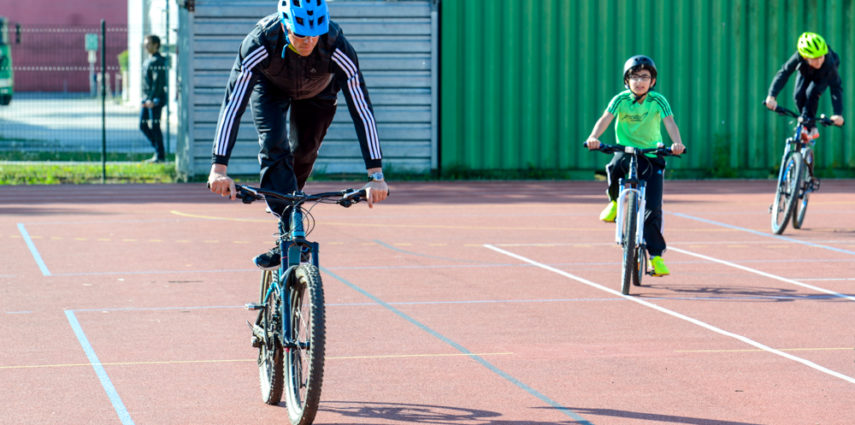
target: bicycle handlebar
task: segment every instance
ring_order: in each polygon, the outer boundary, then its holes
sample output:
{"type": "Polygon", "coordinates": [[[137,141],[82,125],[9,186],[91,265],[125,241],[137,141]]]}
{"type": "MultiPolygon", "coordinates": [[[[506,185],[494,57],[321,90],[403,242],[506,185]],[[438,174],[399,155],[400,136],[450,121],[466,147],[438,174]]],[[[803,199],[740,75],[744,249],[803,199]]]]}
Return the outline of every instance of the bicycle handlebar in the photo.
{"type": "MultiPolygon", "coordinates": [[[[806,118],[795,112],[789,109],[777,105],[773,112],[777,113],[780,115],[789,116],[793,118],[797,118],[801,124],[806,118]]],[[[836,125],[833,121],[824,114],[819,116],[821,117],[807,118],[811,121],[816,121],[825,126],[829,126],[836,125]]],[[[766,107],[765,101],[761,104],[766,107]]]]}
{"type": "MultiPolygon", "coordinates": [[[[643,155],[649,153],[654,153],[658,156],[672,156],[679,157],[683,154],[688,153],[686,148],[680,155],[674,154],[670,148],[662,146],[654,148],[647,148],[643,149],[620,145],[610,145],[601,143],[597,150],[604,153],[614,153],[621,152],[633,154],[639,154],[643,155]]],[[[587,147],[587,142],[583,142],[583,147],[587,147]]]]}
{"type": "Polygon", "coordinates": [[[316,201],[321,202],[325,200],[331,200],[335,197],[334,202],[344,207],[348,207],[365,199],[367,194],[365,189],[356,190],[354,189],[349,189],[333,192],[325,192],[313,194],[308,194],[301,192],[295,192],[288,194],[283,193],[272,190],[236,184],[237,197],[241,199],[243,203],[251,203],[257,200],[263,200],[269,197],[285,201],[292,205],[296,204],[300,204],[307,201],[316,201]]]}

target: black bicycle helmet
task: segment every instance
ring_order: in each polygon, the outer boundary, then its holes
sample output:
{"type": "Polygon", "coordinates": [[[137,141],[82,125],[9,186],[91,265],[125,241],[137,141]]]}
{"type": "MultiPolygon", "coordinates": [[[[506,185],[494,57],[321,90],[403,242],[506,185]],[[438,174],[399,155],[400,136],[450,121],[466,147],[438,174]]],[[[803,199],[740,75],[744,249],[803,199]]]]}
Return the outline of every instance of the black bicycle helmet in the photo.
{"type": "MultiPolygon", "coordinates": [[[[628,83],[628,79],[630,74],[641,69],[646,69],[651,72],[651,75],[654,80],[657,78],[657,69],[655,63],[650,57],[643,55],[636,55],[629,58],[625,63],[624,68],[623,79],[626,88],[629,88],[628,83]]],[[[655,87],[655,83],[649,88],[652,89],[655,87]]]]}

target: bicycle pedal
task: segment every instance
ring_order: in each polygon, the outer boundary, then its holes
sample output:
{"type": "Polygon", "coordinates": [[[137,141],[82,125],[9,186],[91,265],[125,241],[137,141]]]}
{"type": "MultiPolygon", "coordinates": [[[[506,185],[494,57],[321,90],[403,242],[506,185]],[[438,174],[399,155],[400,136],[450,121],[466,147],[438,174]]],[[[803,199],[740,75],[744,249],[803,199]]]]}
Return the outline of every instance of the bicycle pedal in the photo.
{"type": "Polygon", "coordinates": [[[263,310],[265,309],[265,305],[261,304],[251,303],[246,303],[245,305],[245,309],[248,310],[252,311],[263,310]]]}

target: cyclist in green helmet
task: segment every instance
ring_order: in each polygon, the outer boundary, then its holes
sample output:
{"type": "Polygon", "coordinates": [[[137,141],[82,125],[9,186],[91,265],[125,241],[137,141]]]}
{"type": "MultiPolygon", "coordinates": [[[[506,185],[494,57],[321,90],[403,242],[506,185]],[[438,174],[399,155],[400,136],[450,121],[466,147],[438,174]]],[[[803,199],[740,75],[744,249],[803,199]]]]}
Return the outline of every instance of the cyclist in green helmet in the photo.
{"type": "Polygon", "coordinates": [[[842,82],[838,72],[840,61],[839,56],[831,49],[821,35],[811,32],[804,32],[799,38],[797,44],[797,52],[792,55],[776,74],[770,86],[765,103],[769,109],[774,110],[777,106],[776,98],[794,71],[800,71],[795,80],[794,99],[800,114],[807,119],[805,125],[810,131],[809,137],[815,138],[818,133],[814,124],[811,120],[817,113],[819,98],[826,89],[830,88],[832,108],[834,113],[830,118],[836,125],[840,126],[844,124],[843,111],[843,93],[842,82]]]}

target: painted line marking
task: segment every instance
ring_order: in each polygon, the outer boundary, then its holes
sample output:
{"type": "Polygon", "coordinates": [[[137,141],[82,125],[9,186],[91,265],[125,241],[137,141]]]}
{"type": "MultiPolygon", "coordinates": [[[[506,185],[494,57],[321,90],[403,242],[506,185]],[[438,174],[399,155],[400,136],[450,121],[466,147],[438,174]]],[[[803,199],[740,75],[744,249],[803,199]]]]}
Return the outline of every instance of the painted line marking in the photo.
{"type": "Polygon", "coordinates": [[[44,276],[51,276],[51,274],[44,262],[28,233],[23,223],[18,223],[17,226],[21,235],[29,249],[36,262],[44,276]]]}
{"type": "Polygon", "coordinates": [[[855,378],[837,372],[807,360],[770,347],[746,337],[717,327],[702,321],[638,298],[624,295],[618,291],[558,269],[485,243],[484,247],[505,255],[536,266],[592,287],[620,297],[696,325],[724,336],[732,338],[762,350],[799,363],[824,373],[854,384],[855,378]]]}
{"type": "Polygon", "coordinates": [[[70,324],[89,361],[92,366],[123,425],[132,425],[134,424],[125,406],[91,345],[88,340],[73,311],[71,310],[64,310],[70,324]]]}
{"type": "Polygon", "coordinates": [[[669,247],[671,250],[720,264],[772,279],[798,286],[852,301],[855,301],[855,296],[850,296],[822,288],[772,274],[744,266],[724,260],[689,251],[674,247],[669,247]]]}
{"type": "MultiPolygon", "coordinates": [[[[98,363],[103,366],[136,366],[159,365],[202,364],[213,364],[234,363],[257,362],[256,358],[250,359],[230,359],[208,360],[188,360],[154,361],[118,362],[98,363]]],[[[426,353],[424,354],[399,354],[377,355],[351,356],[325,356],[325,360],[361,360],[411,358],[434,358],[457,357],[467,357],[467,354],[457,353],[426,353]]],[[[13,366],[0,366],[0,370],[17,369],[60,368],[82,367],[93,366],[89,363],[70,363],[66,364],[17,365],[13,366]]],[[[478,356],[500,356],[513,355],[516,353],[510,352],[497,352],[495,353],[477,353],[478,356]]]]}
{"type": "MultiPolygon", "coordinates": [[[[755,349],[708,349],[706,350],[675,350],[675,352],[682,353],[728,353],[751,352],[763,352],[763,350],[755,349]]],[[[833,351],[855,351],[855,347],[830,347],[826,348],[787,348],[789,349],[782,348],[778,350],[788,352],[810,352],[833,351]]]]}
{"type": "Polygon", "coordinates": [[[549,398],[490,363],[481,356],[468,350],[467,348],[448,338],[415,319],[369,292],[339,276],[325,268],[321,267],[322,271],[359,293],[385,308],[401,318],[455,349],[461,353],[475,361],[502,378],[556,409],[565,415],[571,417],[580,424],[593,425],[574,411],[549,398]]]}
{"type": "Polygon", "coordinates": [[[855,255],[855,251],[848,250],[801,240],[784,236],[770,234],[738,226],[731,225],[729,224],[692,216],[686,214],[680,213],[669,212],[669,214],[684,218],[702,222],[726,228],[749,233],[756,235],[775,239],[829,250],[851,255],[855,255]]]}

